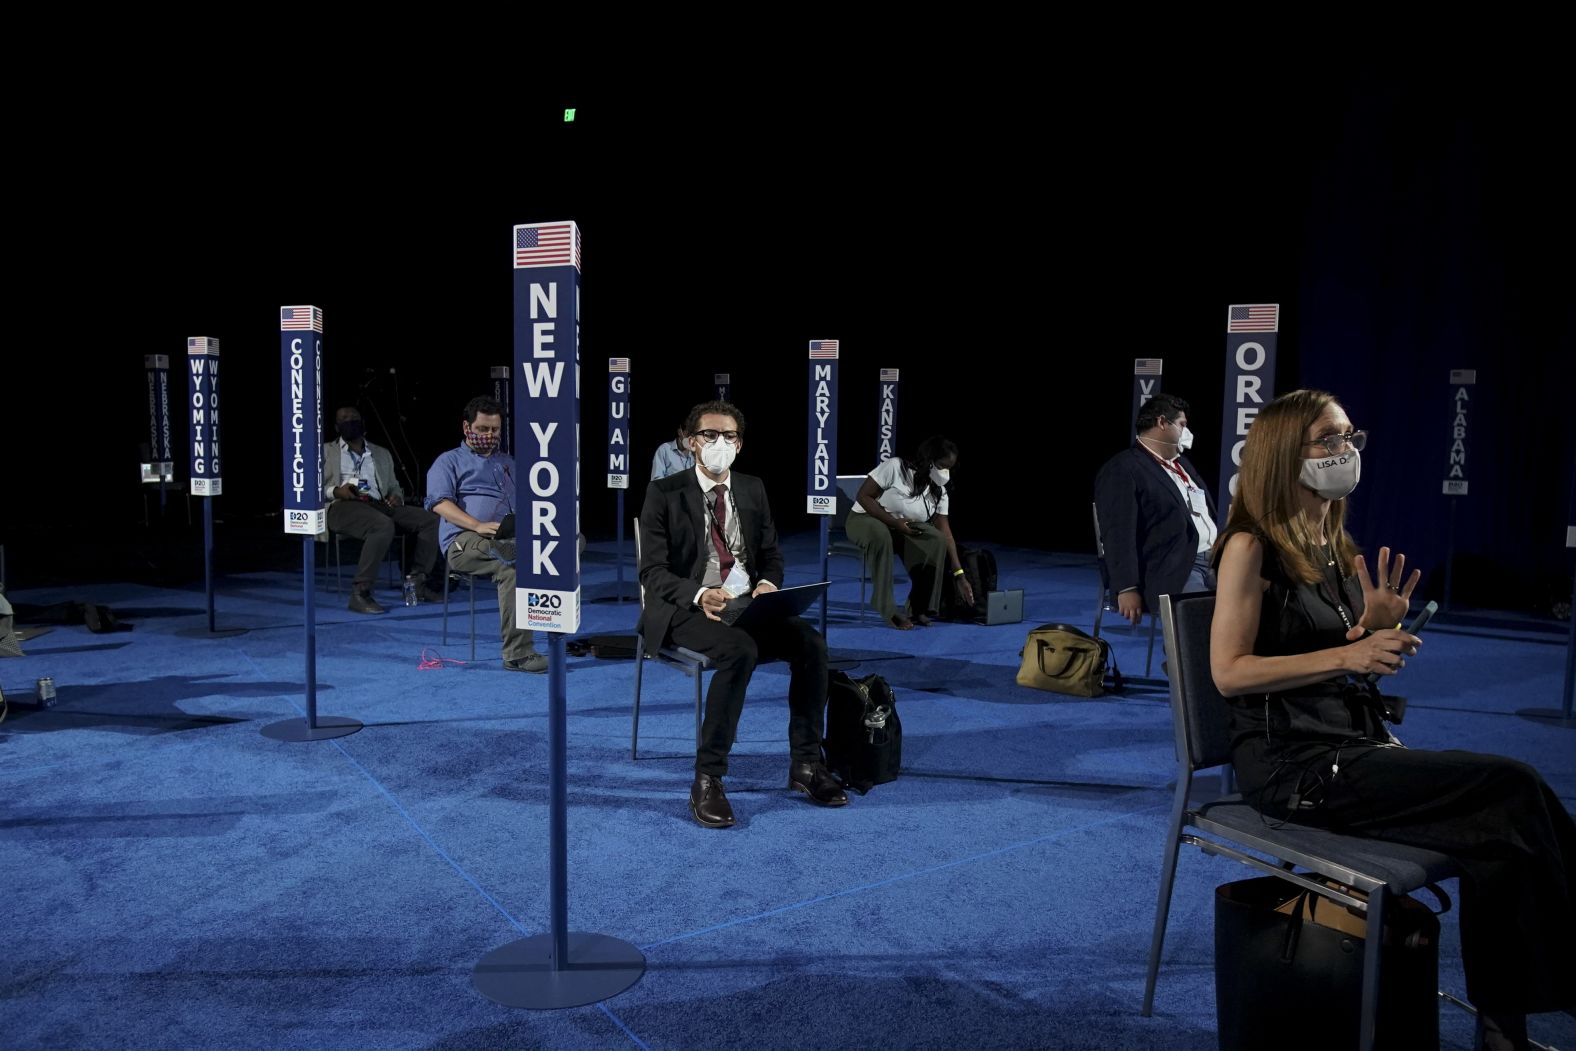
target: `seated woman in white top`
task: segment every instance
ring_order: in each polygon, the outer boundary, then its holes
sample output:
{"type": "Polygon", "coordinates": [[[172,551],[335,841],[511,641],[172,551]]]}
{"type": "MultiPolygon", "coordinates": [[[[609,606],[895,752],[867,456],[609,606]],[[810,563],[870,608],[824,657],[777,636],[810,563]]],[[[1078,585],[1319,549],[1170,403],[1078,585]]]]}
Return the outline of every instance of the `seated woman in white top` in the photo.
{"type": "Polygon", "coordinates": [[[873,607],[895,627],[905,631],[928,623],[939,612],[945,566],[964,604],[974,603],[948,522],[949,496],[946,489],[958,452],[955,443],[937,435],[922,441],[913,457],[887,459],[871,471],[863,483],[846,525],[849,537],[864,550],[873,577],[873,607]],[[899,610],[893,592],[892,558],[895,548],[908,570],[912,584],[907,604],[899,610]]]}

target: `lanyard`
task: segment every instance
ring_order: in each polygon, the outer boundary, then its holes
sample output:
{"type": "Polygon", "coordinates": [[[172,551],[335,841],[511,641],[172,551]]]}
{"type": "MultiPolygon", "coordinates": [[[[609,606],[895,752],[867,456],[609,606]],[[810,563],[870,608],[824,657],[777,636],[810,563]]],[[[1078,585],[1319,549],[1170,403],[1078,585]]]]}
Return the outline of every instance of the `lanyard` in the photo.
{"type": "Polygon", "coordinates": [[[1178,462],[1174,460],[1170,461],[1165,460],[1146,448],[1144,449],[1166,469],[1171,472],[1176,474],[1187,486],[1190,489],[1194,488],[1190,478],[1186,472],[1181,468],[1178,462]]]}

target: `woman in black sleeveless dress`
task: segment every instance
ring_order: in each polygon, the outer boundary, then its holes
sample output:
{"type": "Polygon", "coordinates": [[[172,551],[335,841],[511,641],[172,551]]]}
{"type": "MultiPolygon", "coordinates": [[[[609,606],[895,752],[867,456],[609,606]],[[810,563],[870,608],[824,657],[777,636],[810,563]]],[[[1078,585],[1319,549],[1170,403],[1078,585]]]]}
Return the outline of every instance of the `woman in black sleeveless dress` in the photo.
{"type": "Polygon", "coordinates": [[[1231,705],[1233,763],[1245,798],[1270,819],[1292,821],[1438,850],[1461,863],[1461,935],[1468,996],[1479,1010],[1478,1047],[1526,1048],[1526,1013],[1576,1008],[1576,823],[1533,767],[1510,759],[1470,752],[1406,750],[1386,728],[1379,691],[1365,682],[1367,675],[1395,676],[1422,641],[1398,628],[1420,573],[1403,580],[1405,558],[1381,547],[1373,577],[1344,527],[1345,497],[1357,484],[1364,433],[1355,431],[1333,395],[1300,390],[1276,399],[1258,415],[1245,441],[1238,491],[1215,549],[1219,588],[1211,635],[1213,680],[1231,705]]]}

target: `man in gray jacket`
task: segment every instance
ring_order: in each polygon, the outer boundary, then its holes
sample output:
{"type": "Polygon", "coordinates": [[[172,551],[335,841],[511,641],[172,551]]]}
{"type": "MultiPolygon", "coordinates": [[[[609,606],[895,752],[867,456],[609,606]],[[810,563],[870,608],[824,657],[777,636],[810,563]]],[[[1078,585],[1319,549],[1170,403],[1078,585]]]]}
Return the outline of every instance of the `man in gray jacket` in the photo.
{"type": "Polygon", "coordinates": [[[341,437],[324,445],[324,490],[328,499],[327,520],[329,531],[360,539],[363,544],[348,606],[351,611],[373,614],[387,612],[373,597],[371,591],[378,566],[382,563],[396,532],[414,534],[417,540],[409,571],[422,598],[432,601],[441,600],[441,593],[426,586],[426,578],[437,562],[439,517],[433,512],[405,504],[389,451],[366,440],[364,422],[357,408],[346,407],[336,410],[336,429],[341,437]]]}

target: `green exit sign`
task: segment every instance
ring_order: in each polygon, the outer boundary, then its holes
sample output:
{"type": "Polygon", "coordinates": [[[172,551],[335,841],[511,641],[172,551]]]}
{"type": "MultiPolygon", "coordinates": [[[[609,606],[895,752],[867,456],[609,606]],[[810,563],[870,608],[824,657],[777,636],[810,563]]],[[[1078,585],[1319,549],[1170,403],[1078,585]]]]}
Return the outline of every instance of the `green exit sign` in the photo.
{"type": "Polygon", "coordinates": [[[576,110],[572,108],[566,108],[564,111],[564,122],[574,122],[576,110]]]}

